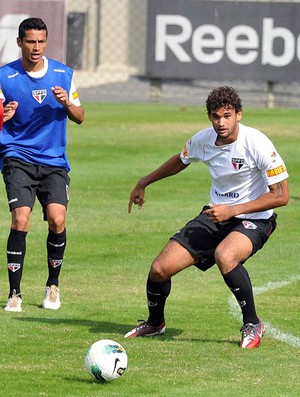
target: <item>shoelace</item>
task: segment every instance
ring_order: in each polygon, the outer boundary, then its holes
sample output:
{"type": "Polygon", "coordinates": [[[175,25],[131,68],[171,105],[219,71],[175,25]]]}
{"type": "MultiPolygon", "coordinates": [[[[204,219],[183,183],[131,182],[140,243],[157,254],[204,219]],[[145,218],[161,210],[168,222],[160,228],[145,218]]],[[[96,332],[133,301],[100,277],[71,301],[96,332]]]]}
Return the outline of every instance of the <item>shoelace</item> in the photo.
{"type": "Polygon", "coordinates": [[[56,289],[51,289],[49,295],[49,299],[51,302],[55,302],[57,298],[57,293],[56,289]]]}
{"type": "Polygon", "coordinates": [[[241,329],[242,334],[243,338],[248,337],[252,340],[258,332],[254,324],[245,324],[241,329]]]}
{"type": "Polygon", "coordinates": [[[11,299],[16,298],[20,298],[21,300],[21,293],[18,293],[18,295],[14,289],[13,292],[13,293],[11,297],[9,298],[11,299]]]}
{"type": "Polygon", "coordinates": [[[18,305],[18,299],[21,299],[21,293],[17,294],[16,293],[14,289],[12,296],[11,296],[8,301],[8,305],[12,307],[17,307],[18,305]]]}
{"type": "Polygon", "coordinates": [[[148,325],[147,321],[142,319],[141,320],[137,320],[138,324],[139,323],[136,328],[143,328],[148,325]]]}

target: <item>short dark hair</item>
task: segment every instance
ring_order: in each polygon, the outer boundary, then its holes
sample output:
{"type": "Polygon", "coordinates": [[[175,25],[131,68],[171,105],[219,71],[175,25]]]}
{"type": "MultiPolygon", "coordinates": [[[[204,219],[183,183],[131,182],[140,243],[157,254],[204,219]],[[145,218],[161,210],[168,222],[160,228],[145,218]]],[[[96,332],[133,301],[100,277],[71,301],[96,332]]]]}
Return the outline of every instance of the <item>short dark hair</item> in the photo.
{"type": "Polygon", "coordinates": [[[235,112],[239,112],[242,111],[242,103],[240,98],[238,94],[234,88],[227,86],[222,86],[217,88],[210,92],[206,101],[206,105],[207,113],[210,114],[215,110],[223,107],[226,108],[230,107],[235,109],[235,112]]]}
{"type": "Polygon", "coordinates": [[[20,25],[19,24],[18,36],[21,40],[25,37],[26,33],[26,31],[31,30],[45,30],[46,32],[46,38],[48,35],[48,30],[46,25],[41,18],[34,17],[30,17],[22,21],[20,25]]]}

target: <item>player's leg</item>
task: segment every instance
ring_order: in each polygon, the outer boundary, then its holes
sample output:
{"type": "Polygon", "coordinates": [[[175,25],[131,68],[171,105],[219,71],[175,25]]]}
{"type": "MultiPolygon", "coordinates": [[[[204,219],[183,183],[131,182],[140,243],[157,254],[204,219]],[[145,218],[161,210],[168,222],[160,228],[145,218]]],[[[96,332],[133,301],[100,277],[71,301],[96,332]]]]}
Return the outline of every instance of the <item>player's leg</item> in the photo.
{"type": "Polygon", "coordinates": [[[147,285],[147,294],[149,315],[148,322],[153,325],[156,326],[160,324],[164,321],[164,309],[166,300],[170,292],[171,286],[171,277],[187,267],[196,263],[195,257],[185,248],[176,241],[171,239],[153,262],[148,276],[147,285]]]}
{"type": "Polygon", "coordinates": [[[46,243],[47,251],[48,278],[46,282],[46,287],[45,298],[43,304],[43,308],[56,310],[60,308],[61,304],[60,299],[60,292],[58,287],[59,283],[59,276],[61,271],[67,239],[65,225],[66,207],[60,204],[52,203],[46,206],[45,210],[49,228],[48,229],[48,234],[46,243]]]}
{"type": "Polygon", "coordinates": [[[44,209],[44,219],[48,222],[47,251],[47,255],[48,277],[46,283],[46,289],[45,298],[43,304],[44,308],[56,310],[60,308],[61,304],[60,299],[60,292],[58,287],[59,283],[59,277],[63,262],[67,239],[65,226],[66,218],[66,212],[69,199],[69,185],[70,179],[67,174],[66,170],[58,168],[49,168],[43,169],[43,179],[39,187],[37,194],[39,200],[44,209]]]}
{"type": "Polygon", "coordinates": [[[47,243],[48,271],[49,269],[48,279],[46,283],[47,286],[55,285],[58,286],[58,280],[63,260],[66,244],[67,237],[66,236],[65,222],[66,212],[66,207],[60,204],[51,203],[47,206],[46,210],[49,228],[48,232],[47,243]]]}
{"type": "Polygon", "coordinates": [[[241,347],[251,348],[259,346],[264,327],[257,315],[255,305],[251,281],[248,272],[242,264],[252,253],[253,249],[251,240],[245,235],[239,232],[232,232],[220,243],[215,252],[215,258],[225,282],[234,295],[240,307],[242,312],[244,328],[247,329],[247,335],[242,336],[241,347]]]}
{"type": "Polygon", "coordinates": [[[230,233],[219,245],[215,253],[216,260],[226,283],[232,291],[237,300],[240,304],[243,316],[242,338],[240,344],[241,347],[248,348],[258,347],[264,332],[264,324],[258,318],[256,312],[251,282],[249,275],[245,268],[241,265],[248,257],[255,254],[258,250],[262,248],[276,228],[276,221],[277,215],[274,213],[269,219],[245,221],[239,223],[234,226],[234,232],[230,233]]]}
{"type": "Polygon", "coordinates": [[[21,293],[21,283],[23,272],[24,262],[26,251],[26,237],[29,226],[29,221],[31,210],[29,207],[19,207],[21,208],[16,208],[11,211],[12,220],[11,227],[7,242],[7,264],[8,268],[9,290],[8,301],[4,311],[21,311],[22,296],[21,293]]]}
{"type": "Polygon", "coordinates": [[[125,337],[146,336],[158,335],[164,333],[165,329],[164,312],[165,304],[171,288],[171,277],[182,270],[189,266],[197,264],[202,270],[206,270],[214,264],[214,258],[213,256],[216,245],[221,241],[222,235],[218,229],[218,225],[208,219],[208,217],[202,212],[171,237],[171,239],[158,256],[153,262],[147,280],[147,294],[149,315],[148,320],[125,335],[125,337]]]}
{"type": "Polygon", "coordinates": [[[251,241],[246,235],[238,232],[232,232],[219,244],[215,252],[215,258],[224,280],[235,296],[242,310],[244,323],[250,322],[257,323],[259,320],[256,313],[252,288],[250,279],[247,271],[242,264],[251,254],[253,249],[251,241]]]}
{"type": "Polygon", "coordinates": [[[152,263],[148,277],[146,286],[147,300],[149,316],[147,321],[144,321],[138,326],[125,335],[126,338],[130,338],[140,336],[151,336],[160,335],[165,332],[165,323],[164,310],[166,301],[171,289],[171,277],[187,267],[195,264],[197,260],[195,258],[190,252],[175,240],[170,240],[161,252],[152,263]]]}
{"type": "Polygon", "coordinates": [[[22,278],[26,249],[26,237],[29,227],[31,210],[34,204],[35,198],[35,188],[34,167],[20,160],[12,158],[4,159],[3,176],[7,193],[7,197],[11,213],[11,227],[7,242],[7,259],[9,283],[10,287],[8,300],[5,311],[22,311],[21,307],[22,299],[20,287],[22,278]]]}

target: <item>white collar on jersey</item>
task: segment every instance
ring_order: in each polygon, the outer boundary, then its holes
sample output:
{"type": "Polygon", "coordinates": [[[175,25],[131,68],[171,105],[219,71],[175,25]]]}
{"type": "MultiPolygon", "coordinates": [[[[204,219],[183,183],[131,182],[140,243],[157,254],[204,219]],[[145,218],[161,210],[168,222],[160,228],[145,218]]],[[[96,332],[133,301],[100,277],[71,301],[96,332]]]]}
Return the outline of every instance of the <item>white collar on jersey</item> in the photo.
{"type": "Polygon", "coordinates": [[[44,68],[36,72],[27,72],[28,75],[34,78],[38,78],[43,77],[46,73],[48,69],[48,60],[44,55],[42,58],[44,62],[44,68]]]}

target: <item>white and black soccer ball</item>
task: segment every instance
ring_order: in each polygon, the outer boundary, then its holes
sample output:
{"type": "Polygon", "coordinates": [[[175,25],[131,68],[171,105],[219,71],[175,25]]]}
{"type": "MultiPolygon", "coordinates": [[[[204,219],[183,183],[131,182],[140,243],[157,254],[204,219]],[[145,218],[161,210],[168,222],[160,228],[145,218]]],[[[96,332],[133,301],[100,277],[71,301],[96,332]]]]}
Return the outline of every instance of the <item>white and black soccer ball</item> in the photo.
{"type": "Polygon", "coordinates": [[[91,345],[86,354],[85,359],[85,364],[88,371],[96,380],[102,383],[114,381],[122,376],[127,367],[128,359],[127,354],[123,346],[116,341],[107,339],[103,339],[96,342],[91,345]]]}

